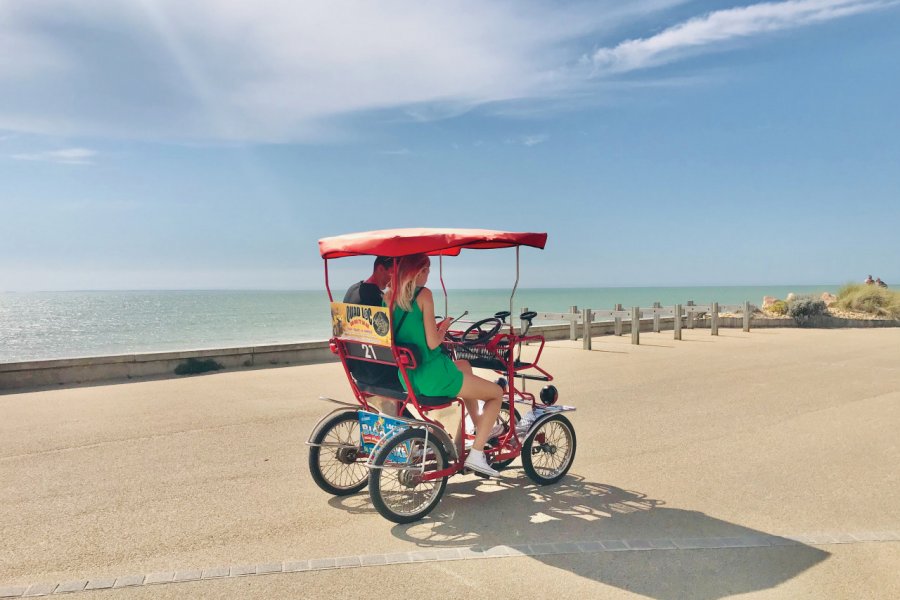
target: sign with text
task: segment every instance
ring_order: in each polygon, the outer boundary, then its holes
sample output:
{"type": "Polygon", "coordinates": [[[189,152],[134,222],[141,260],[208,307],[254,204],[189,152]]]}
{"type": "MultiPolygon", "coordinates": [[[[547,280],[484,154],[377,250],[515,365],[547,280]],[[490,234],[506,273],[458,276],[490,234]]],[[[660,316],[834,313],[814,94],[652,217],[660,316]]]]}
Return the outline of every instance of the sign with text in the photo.
{"type": "MultiPolygon", "coordinates": [[[[358,414],[360,428],[361,444],[366,454],[371,454],[377,444],[385,437],[389,437],[400,433],[410,426],[406,423],[382,414],[369,413],[361,410],[358,414]]],[[[396,446],[389,456],[389,461],[395,463],[407,463],[410,449],[411,441],[407,441],[396,446]]]]}
{"type": "Polygon", "coordinates": [[[383,307],[353,304],[337,302],[331,302],[331,310],[333,335],[342,339],[377,345],[390,346],[392,341],[390,322],[387,308],[383,307]]]}

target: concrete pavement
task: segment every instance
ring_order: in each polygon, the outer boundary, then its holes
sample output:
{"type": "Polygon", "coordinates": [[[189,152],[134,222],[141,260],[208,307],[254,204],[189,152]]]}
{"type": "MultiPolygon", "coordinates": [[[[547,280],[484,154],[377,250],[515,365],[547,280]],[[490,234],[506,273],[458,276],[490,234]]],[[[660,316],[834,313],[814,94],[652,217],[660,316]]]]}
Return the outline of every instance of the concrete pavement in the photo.
{"type": "Polygon", "coordinates": [[[537,488],[514,465],[498,483],[456,476],[438,508],[425,521],[401,527],[385,521],[372,509],[366,493],[334,500],[318,489],[307,472],[305,440],[315,421],[331,407],[315,399],[321,394],[350,399],[338,364],[312,365],[0,396],[0,589],[160,574],[290,563],[309,560],[457,549],[456,560],[248,576],[77,593],[77,598],[198,597],[396,597],[412,595],[427,585],[440,586],[442,597],[472,597],[480,588],[497,597],[520,597],[539,588],[558,597],[718,598],[744,593],[751,597],[890,598],[900,596],[900,468],[900,330],[776,330],[750,332],[685,330],[683,342],[671,340],[671,333],[643,334],[640,347],[610,335],[593,339],[593,352],[581,351],[579,342],[550,342],[541,363],[556,376],[562,403],[572,404],[579,451],[569,477],[556,486],[537,488]],[[568,542],[599,543],[565,552],[535,552],[522,556],[461,559],[458,552],[568,542]],[[706,547],[639,547],[653,540],[706,540],[706,547]],[[602,540],[634,541],[630,550],[603,548],[602,540]],[[756,548],[720,542],[728,540],[760,540],[756,548]],[[773,543],[786,535],[799,538],[790,546],[773,543]]]}

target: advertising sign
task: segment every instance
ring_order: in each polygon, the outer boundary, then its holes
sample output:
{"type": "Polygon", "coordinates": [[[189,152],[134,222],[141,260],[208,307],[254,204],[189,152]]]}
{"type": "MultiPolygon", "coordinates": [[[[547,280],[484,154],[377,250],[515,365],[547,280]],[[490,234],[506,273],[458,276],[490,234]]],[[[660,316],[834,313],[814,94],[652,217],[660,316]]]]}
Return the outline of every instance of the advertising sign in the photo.
{"type": "Polygon", "coordinates": [[[391,330],[388,309],[383,307],[333,302],[331,308],[333,335],[343,339],[357,341],[362,343],[386,346],[391,346],[391,330]]]}
{"type": "MultiPolygon", "coordinates": [[[[409,427],[406,423],[383,415],[358,411],[361,441],[364,451],[369,454],[383,437],[389,436],[404,430],[409,427]]],[[[389,462],[400,463],[407,463],[411,442],[408,441],[397,446],[389,457],[389,462]]]]}

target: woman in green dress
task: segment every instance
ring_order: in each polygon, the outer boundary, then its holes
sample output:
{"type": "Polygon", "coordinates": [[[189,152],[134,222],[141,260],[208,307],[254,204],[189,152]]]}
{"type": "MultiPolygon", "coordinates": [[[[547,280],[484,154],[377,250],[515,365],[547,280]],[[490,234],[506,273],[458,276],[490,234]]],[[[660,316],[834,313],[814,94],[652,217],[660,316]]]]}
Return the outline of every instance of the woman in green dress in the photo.
{"type": "MultiPolygon", "coordinates": [[[[385,299],[388,305],[394,303],[394,343],[415,345],[422,356],[417,368],[406,371],[416,393],[431,396],[459,397],[463,400],[476,429],[474,443],[465,463],[466,467],[488,476],[497,476],[498,472],[489,466],[482,451],[491,434],[501,408],[503,391],[499,385],[475,375],[470,364],[465,360],[452,361],[440,348],[452,321],[448,316],[439,325],[435,322],[433,294],[426,286],[430,270],[430,259],[423,253],[400,258],[398,262],[398,281],[392,281],[385,299]],[[485,404],[479,414],[478,400],[485,404]]],[[[401,376],[401,385],[407,387],[401,376]]]]}

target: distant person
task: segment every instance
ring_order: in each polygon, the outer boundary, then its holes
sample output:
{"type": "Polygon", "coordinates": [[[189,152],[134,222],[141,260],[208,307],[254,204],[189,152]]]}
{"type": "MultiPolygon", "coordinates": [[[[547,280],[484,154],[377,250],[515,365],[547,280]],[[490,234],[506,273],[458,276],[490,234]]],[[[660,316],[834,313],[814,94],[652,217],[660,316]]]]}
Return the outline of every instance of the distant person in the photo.
{"type": "Polygon", "coordinates": [[[875,280],[875,284],[880,287],[885,288],[887,288],[888,287],[886,283],[880,279],[880,277],[875,280]]]}
{"type": "Polygon", "coordinates": [[[873,279],[871,274],[869,275],[868,275],[864,283],[868,285],[870,285],[875,284],[875,280],[873,279]]]}
{"type": "MultiPolygon", "coordinates": [[[[346,303],[373,306],[383,306],[383,291],[390,279],[393,259],[389,257],[377,256],[374,261],[372,274],[364,281],[360,281],[350,286],[345,295],[342,302],[346,303]]],[[[394,366],[356,360],[352,360],[347,362],[351,373],[358,383],[393,389],[398,389],[398,369],[394,366]]],[[[375,396],[368,401],[382,412],[391,415],[397,415],[398,403],[391,399],[380,396],[375,396]]]]}

